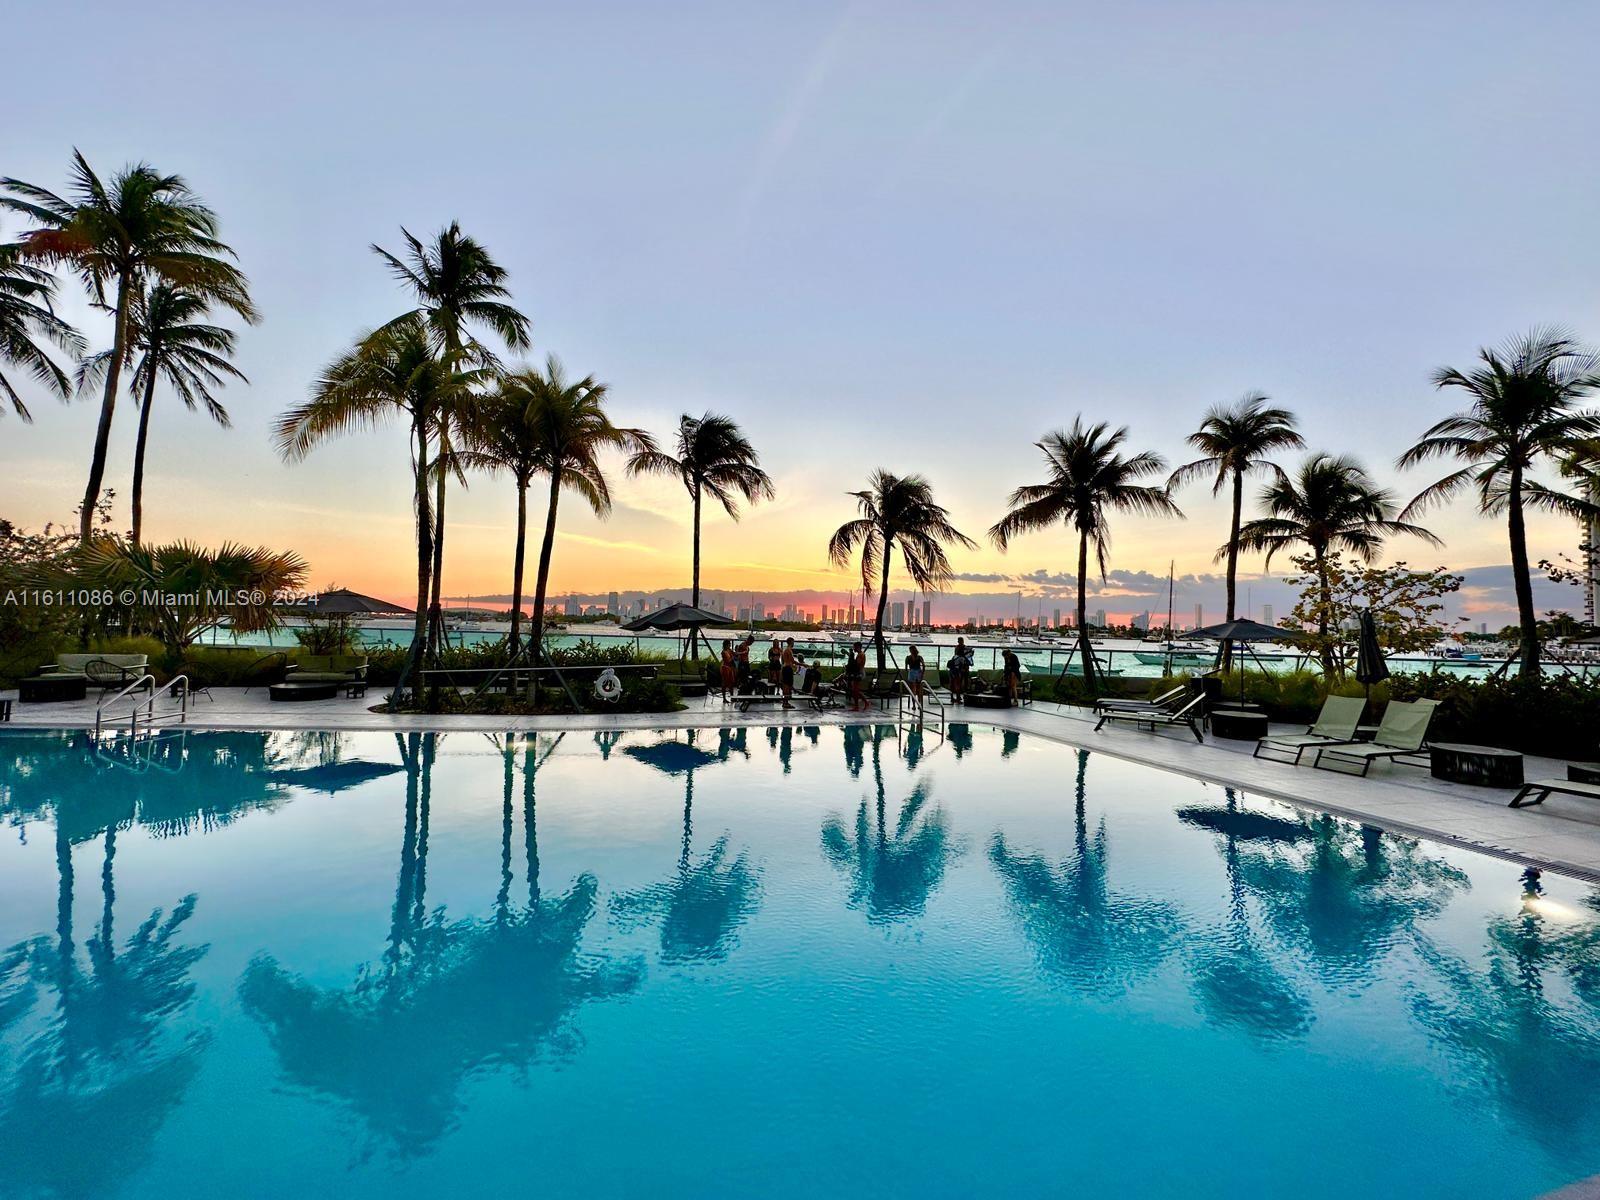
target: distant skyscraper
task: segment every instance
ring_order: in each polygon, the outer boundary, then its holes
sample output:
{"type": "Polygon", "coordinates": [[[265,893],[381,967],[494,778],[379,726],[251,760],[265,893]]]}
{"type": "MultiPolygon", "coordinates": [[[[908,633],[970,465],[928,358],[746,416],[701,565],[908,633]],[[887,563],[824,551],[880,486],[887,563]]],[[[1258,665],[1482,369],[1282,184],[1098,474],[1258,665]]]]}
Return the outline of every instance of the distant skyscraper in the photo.
{"type": "Polygon", "coordinates": [[[1272,604],[1264,604],[1262,607],[1262,623],[1270,626],[1274,624],[1274,609],[1272,604]]]}
{"type": "Polygon", "coordinates": [[[1195,604],[1194,628],[1200,628],[1204,626],[1204,620],[1203,605],[1199,603],[1195,604]]]}
{"type": "Polygon", "coordinates": [[[616,591],[610,591],[608,599],[607,611],[612,614],[620,614],[619,595],[616,591]]]}
{"type": "Polygon", "coordinates": [[[1149,631],[1151,618],[1149,612],[1147,611],[1135,616],[1132,620],[1132,624],[1135,629],[1145,631],[1149,631]]]}
{"type": "Polygon", "coordinates": [[[1107,628],[1107,614],[1105,609],[1096,610],[1093,616],[1093,624],[1098,627],[1103,628],[1107,628]]]}
{"type": "Polygon", "coordinates": [[[739,607],[737,614],[737,618],[738,622],[748,624],[751,619],[751,609],[748,607],[739,607]]]}
{"type": "Polygon", "coordinates": [[[564,611],[565,615],[581,615],[581,605],[575,596],[570,595],[566,597],[564,604],[564,611]]]}
{"type": "Polygon", "coordinates": [[[1059,629],[1062,627],[1062,612],[1060,608],[1053,609],[1053,623],[1052,628],[1059,629]]]}
{"type": "Polygon", "coordinates": [[[889,620],[890,626],[897,629],[903,628],[905,621],[905,603],[901,601],[893,601],[890,605],[889,620]]]}
{"type": "Polygon", "coordinates": [[[932,615],[931,600],[924,599],[922,607],[923,609],[922,620],[923,626],[932,627],[932,615]]]}

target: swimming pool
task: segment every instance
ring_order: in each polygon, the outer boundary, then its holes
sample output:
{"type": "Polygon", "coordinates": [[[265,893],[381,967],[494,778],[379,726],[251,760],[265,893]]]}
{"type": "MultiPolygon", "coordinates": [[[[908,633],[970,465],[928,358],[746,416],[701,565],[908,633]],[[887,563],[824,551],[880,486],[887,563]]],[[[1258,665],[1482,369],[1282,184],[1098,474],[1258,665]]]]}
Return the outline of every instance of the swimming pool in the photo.
{"type": "Polygon", "coordinates": [[[547,735],[176,733],[130,754],[98,756],[71,733],[0,735],[0,1195],[157,1197],[422,1196],[1283,1196],[1525,1197],[1600,1171],[1600,906],[1591,887],[1548,874],[1532,897],[1512,864],[1371,829],[1039,739],[958,724],[947,739],[885,726],[547,735]]]}

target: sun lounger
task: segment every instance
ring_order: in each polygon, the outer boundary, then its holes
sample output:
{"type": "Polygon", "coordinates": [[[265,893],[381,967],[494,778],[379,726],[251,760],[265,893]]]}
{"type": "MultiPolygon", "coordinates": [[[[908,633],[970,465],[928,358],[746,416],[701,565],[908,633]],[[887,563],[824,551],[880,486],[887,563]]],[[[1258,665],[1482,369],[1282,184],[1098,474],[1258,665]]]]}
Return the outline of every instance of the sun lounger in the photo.
{"type": "Polygon", "coordinates": [[[1386,708],[1378,730],[1370,744],[1353,741],[1320,746],[1312,766],[1365,776],[1373,762],[1385,759],[1400,761],[1409,759],[1407,765],[1429,767],[1429,757],[1422,752],[1437,700],[1420,699],[1412,702],[1391,701],[1386,708]],[[1342,766],[1322,767],[1325,760],[1342,766]],[[1359,771],[1345,770],[1350,765],[1359,766],[1359,771]]]}
{"type": "Polygon", "coordinates": [[[1109,721],[1123,721],[1146,727],[1152,732],[1158,729],[1182,725],[1187,727],[1197,741],[1204,743],[1199,723],[1202,718],[1203,696],[1196,696],[1178,710],[1169,712],[1164,710],[1126,711],[1107,711],[1102,713],[1095,727],[1096,733],[1109,721]]]}
{"type": "Polygon", "coordinates": [[[1523,808],[1541,804],[1552,792],[1600,800],[1600,784],[1555,778],[1547,778],[1526,783],[1510,802],[1508,807],[1523,808]]]}
{"type": "MultiPolygon", "coordinates": [[[[785,699],[781,691],[774,690],[766,692],[735,694],[731,699],[741,712],[749,712],[754,705],[767,703],[783,706],[785,699]]],[[[790,707],[808,707],[820,712],[826,704],[822,696],[796,692],[789,699],[790,707]]]]}
{"type": "Polygon", "coordinates": [[[1259,740],[1252,756],[1260,757],[1264,749],[1293,755],[1280,761],[1298,763],[1306,749],[1337,743],[1349,743],[1355,741],[1355,735],[1365,708],[1365,700],[1361,698],[1329,695],[1325,700],[1316,722],[1303,734],[1288,734],[1270,735],[1259,740]]]}
{"type": "Polygon", "coordinates": [[[1171,712],[1182,706],[1180,702],[1189,690],[1188,685],[1180,685],[1150,699],[1142,700],[1123,698],[1096,698],[1093,707],[1095,712],[1118,711],[1145,711],[1158,710],[1171,712]]]}

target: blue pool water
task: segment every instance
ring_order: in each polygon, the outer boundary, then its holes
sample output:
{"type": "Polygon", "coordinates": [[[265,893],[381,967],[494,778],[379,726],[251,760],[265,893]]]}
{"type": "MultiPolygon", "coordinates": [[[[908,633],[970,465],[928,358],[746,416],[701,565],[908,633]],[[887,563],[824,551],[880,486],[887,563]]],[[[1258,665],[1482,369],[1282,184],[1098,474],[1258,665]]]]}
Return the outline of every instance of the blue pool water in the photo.
{"type": "Polygon", "coordinates": [[[621,1196],[1527,1197],[1600,1171],[1600,908],[1590,887],[1548,874],[1534,897],[1511,864],[1377,831],[1041,740],[956,725],[948,740],[884,727],[517,736],[177,734],[134,758],[97,757],[76,734],[0,736],[0,1197],[154,1197],[621,1196]]]}

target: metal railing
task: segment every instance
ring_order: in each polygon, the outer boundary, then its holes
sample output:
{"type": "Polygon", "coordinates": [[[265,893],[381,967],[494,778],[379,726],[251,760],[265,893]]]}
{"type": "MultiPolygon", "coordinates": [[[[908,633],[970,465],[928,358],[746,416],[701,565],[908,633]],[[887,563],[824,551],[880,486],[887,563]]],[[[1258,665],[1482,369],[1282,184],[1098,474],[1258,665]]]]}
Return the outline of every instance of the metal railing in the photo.
{"type": "Polygon", "coordinates": [[[919,723],[925,722],[929,705],[936,708],[938,716],[938,727],[942,734],[945,729],[947,721],[946,707],[931,687],[925,686],[920,696],[904,679],[898,679],[897,684],[897,719],[903,721],[908,700],[919,723]]]}
{"type": "Polygon", "coordinates": [[[125,716],[130,737],[137,737],[140,729],[140,714],[142,708],[146,731],[153,729],[158,723],[175,720],[179,723],[186,721],[188,699],[190,691],[188,675],[179,674],[158,688],[153,675],[143,674],[112,697],[100,701],[96,708],[94,736],[97,741],[107,729],[116,730],[125,716]],[[162,694],[177,698],[180,707],[175,711],[156,714],[155,701],[162,694]],[[117,702],[130,700],[128,711],[124,715],[111,711],[117,702]],[[138,694],[142,689],[145,693],[143,700],[139,699],[138,694]]]}

